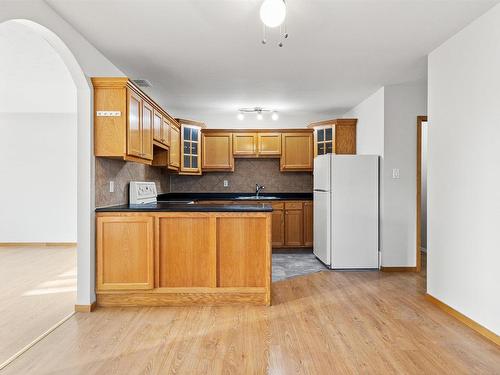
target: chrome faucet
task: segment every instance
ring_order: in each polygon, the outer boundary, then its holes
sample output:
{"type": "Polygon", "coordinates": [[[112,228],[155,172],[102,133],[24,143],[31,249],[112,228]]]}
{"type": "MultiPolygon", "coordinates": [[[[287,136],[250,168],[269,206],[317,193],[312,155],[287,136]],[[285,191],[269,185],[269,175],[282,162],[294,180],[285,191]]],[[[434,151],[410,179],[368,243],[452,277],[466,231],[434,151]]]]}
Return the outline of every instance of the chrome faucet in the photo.
{"type": "Polygon", "coordinates": [[[265,187],[258,184],[256,184],[256,196],[258,199],[260,191],[264,189],[265,189],[265,187]]]}

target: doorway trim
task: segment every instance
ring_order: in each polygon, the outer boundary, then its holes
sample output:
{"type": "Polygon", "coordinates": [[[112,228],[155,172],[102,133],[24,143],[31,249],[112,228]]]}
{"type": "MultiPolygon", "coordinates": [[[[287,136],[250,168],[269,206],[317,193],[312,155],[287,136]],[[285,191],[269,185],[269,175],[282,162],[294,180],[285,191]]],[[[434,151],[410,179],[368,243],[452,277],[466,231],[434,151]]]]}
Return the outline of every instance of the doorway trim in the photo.
{"type": "Polygon", "coordinates": [[[421,257],[421,214],[422,216],[421,209],[422,191],[421,193],[422,165],[421,161],[422,155],[422,122],[428,122],[428,116],[417,116],[417,157],[416,180],[416,246],[416,264],[415,271],[420,273],[422,260],[421,257]]]}

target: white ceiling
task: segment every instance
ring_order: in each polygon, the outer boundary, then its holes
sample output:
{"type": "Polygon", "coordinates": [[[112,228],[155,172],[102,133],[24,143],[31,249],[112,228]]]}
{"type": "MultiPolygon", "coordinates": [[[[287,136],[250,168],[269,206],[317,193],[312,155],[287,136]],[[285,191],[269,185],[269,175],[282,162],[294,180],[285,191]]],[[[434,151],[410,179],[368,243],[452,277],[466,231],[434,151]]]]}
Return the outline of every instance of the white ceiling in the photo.
{"type": "Polygon", "coordinates": [[[69,0],[46,0],[52,7],[116,65],[131,78],[146,78],[155,86],[148,90],[158,102],[177,115],[193,117],[206,116],[212,121],[233,122],[239,107],[260,106],[275,108],[283,114],[277,126],[304,126],[304,121],[312,121],[343,113],[383,85],[426,79],[426,55],[499,1],[393,0],[346,1],[326,0],[288,0],[288,30],[291,36],[282,49],[277,46],[277,33],[269,35],[270,42],[265,46],[261,45],[262,27],[258,14],[261,0],[69,0]]]}

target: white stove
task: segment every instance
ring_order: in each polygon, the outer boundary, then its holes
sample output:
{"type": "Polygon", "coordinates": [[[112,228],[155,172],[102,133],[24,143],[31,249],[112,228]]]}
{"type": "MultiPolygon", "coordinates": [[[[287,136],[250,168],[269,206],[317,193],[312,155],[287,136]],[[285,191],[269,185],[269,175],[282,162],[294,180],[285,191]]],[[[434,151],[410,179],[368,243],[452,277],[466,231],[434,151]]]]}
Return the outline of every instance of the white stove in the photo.
{"type": "Polygon", "coordinates": [[[131,181],[129,188],[129,204],[133,205],[148,204],[157,203],[157,191],[156,187],[155,182],[151,182],[131,181]]]}

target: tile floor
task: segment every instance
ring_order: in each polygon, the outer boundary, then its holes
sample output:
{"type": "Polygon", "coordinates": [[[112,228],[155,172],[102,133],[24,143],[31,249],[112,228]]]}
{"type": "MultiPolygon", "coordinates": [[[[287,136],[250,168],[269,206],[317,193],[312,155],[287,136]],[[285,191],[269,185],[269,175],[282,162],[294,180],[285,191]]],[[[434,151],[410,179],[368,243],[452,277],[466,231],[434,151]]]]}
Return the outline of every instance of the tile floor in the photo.
{"type": "Polygon", "coordinates": [[[321,271],[328,270],[311,252],[297,251],[289,251],[285,252],[277,252],[272,254],[272,282],[277,281],[293,277],[321,271]]]}

